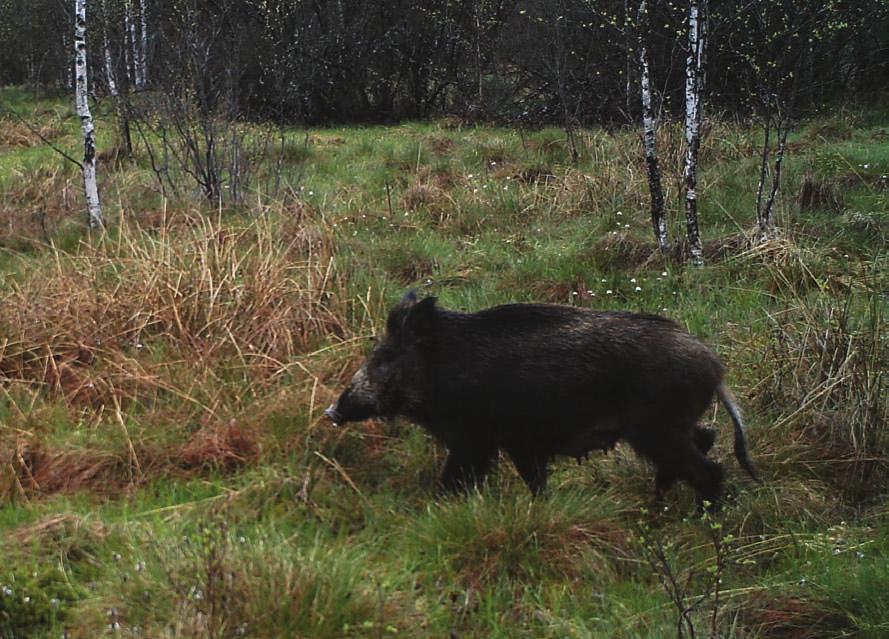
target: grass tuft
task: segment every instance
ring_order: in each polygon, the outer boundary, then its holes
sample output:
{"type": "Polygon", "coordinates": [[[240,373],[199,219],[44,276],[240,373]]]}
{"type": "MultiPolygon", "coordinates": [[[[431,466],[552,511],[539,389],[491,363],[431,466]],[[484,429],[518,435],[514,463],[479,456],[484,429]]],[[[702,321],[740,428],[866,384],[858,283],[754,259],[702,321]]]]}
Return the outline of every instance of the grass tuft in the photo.
{"type": "Polygon", "coordinates": [[[408,543],[432,553],[427,559],[434,566],[445,565],[465,588],[485,589],[502,580],[520,583],[531,583],[541,580],[571,580],[589,572],[613,575],[616,563],[627,557],[629,544],[627,532],[616,518],[618,513],[606,495],[592,497],[576,494],[559,495],[548,501],[536,501],[524,496],[499,496],[482,493],[465,500],[456,500],[429,508],[425,517],[418,523],[408,543]]]}

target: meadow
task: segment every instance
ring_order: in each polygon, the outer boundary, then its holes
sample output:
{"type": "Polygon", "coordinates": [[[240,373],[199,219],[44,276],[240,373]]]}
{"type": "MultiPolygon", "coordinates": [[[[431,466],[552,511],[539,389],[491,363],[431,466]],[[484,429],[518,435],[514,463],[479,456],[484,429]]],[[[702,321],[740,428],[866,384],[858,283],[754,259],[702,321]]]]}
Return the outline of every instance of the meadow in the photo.
{"type": "Polygon", "coordinates": [[[470,126],[453,121],[285,130],[274,162],[256,168],[249,192],[237,201],[208,202],[197,187],[167,192],[138,138],[133,159],[120,152],[111,104],[98,104],[99,174],[107,231],[87,232],[79,171],[45,143],[78,154],[78,122],[66,98],[38,98],[22,88],[7,88],[0,99],[31,123],[0,113],[0,637],[599,637],[876,638],[889,636],[889,433],[886,390],[889,209],[889,111],[875,107],[831,108],[798,124],[790,140],[773,239],[752,243],[761,134],[755,125],[711,119],[702,146],[699,196],[706,265],[697,268],[682,261],[681,129],[665,124],[659,134],[675,254],[658,254],[651,229],[639,131],[631,127],[577,131],[579,159],[573,163],[564,130],[470,126]],[[334,427],[322,416],[385,326],[388,308],[412,288],[452,309],[474,310],[513,300],[663,313],[717,349],[746,418],[750,450],[764,483],[752,483],[731,455],[730,418],[715,406],[706,419],[720,433],[714,453],[727,467],[727,502],[719,513],[700,515],[688,486],[677,486],[655,507],[653,470],[625,446],[582,462],[558,461],[546,496],[533,500],[506,458],[481,491],[445,498],[435,487],[445,451],[422,430],[401,420],[334,427]]]}

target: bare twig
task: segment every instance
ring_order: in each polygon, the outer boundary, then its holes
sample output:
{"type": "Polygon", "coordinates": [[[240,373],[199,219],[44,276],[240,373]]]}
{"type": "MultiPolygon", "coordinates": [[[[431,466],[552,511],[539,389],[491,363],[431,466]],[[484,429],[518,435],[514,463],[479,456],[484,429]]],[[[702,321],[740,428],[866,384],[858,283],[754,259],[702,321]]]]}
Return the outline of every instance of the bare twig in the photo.
{"type": "Polygon", "coordinates": [[[29,131],[35,135],[44,143],[60,155],[77,166],[82,170],[83,166],[81,162],[77,160],[60,148],[47,138],[37,129],[14,109],[6,105],[0,105],[0,108],[14,117],[26,127],[29,131]]]}

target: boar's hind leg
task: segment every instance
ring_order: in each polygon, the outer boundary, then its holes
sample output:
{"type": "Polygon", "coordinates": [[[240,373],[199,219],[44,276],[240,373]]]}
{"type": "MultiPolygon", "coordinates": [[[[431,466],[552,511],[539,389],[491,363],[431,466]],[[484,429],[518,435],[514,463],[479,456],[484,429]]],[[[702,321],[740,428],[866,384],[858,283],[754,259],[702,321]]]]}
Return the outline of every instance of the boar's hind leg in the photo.
{"type": "MultiPolygon", "coordinates": [[[[706,456],[715,442],[716,432],[712,429],[704,427],[699,425],[695,425],[692,435],[694,445],[701,454],[706,456]]],[[[658,466],[656,477],[656,497],[658,501],[662,500],[665,494],[679,478],[674,473],[671,468],[665,465],[658,466]]]]}
{"type": "Polygon", "coordinates": [[[715,443],[716,434],[715,430],[698,425],[695,425],[693,432],[693,440],[696,447],[703,455],[707,454],[715,443]]]}
{"type": "Polygon", "coordinates": [[[469,490],[479,485],[494,466],[497,452],[496,446],[475,444],[451,445],[441,479],[441,485],[447,492],[459,492],[469,490]]]}
{"type": "Polygon", "coordinates": [[[659,496],[678,479],[684,480],[691,484],[697,492],[699,502],[707,501],[717,508],[721,493],[723,472],[720,464],[706,458],[699,448],[700,443],[709,444],[709,438],[689,429],[682,431],[672,431],[673,435],[679,437],[673,441],[665,441],[631,442],[637,451],[651,460],[657,468],[656,487],[659,496]]]}

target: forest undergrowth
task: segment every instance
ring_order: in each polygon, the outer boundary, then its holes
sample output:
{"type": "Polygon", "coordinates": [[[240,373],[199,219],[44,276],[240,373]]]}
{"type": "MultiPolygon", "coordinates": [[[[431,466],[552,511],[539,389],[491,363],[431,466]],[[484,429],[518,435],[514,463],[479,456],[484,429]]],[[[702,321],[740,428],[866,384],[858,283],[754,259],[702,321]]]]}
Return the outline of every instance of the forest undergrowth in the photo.
{"type": "Polygon", "coordinates": [[[464,126],[455,121],[285,131],[275,160],[253,166],[250,194],[209,203],[197,187],[168,194],[139,142],[128,159],[114,138],[112,109],[98,108],[100,185],[108,227],[104,234],[86,231],[78,172],[40,139],[75,150],[77,123],[66,102],[32,99],[20,88],[0,92],[38,131],[0,114],[0,621],[0,637],[678,637],[802,638],[889,636],[885,594],[889,589],[889,432],[886,395],[889,208],[889,112],[838,110],[799,124],[791,139],[772,240],[753,242],[760,136],[752,124],[714,120],[706,126],[699,193],[706,264],[698,269],[682,262],[681,129],[666,124],[659,132],[675,253],[659,255],[650,230],[644,164],[637,130],[583,130],[574,164],[563,131],[464,126]],[[399,420],[333,427],[322,415],[384,326],[387,309],[408,289],[437,295],[444,306],[472,311],[506,301],[538,301],[662,313],[685,326],[719,351],[746,417],[751,453],[764,482],[751,483],[731,457],[728,415],[716,408],[705,417],[720,433],[714,453],[727,468],[727,503],[719,513],[699,515],[688,487],[677,487],[656,507],[653,471],[624,446],[582,462],[558,462],[548,494],[533,501],[506,459],[483,489],[469,496],[442,497],[434,486],[445,452],[416,426],[399,420]]]}

